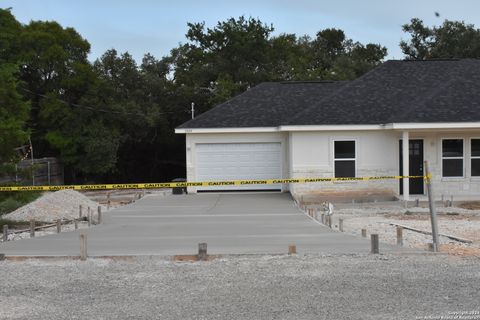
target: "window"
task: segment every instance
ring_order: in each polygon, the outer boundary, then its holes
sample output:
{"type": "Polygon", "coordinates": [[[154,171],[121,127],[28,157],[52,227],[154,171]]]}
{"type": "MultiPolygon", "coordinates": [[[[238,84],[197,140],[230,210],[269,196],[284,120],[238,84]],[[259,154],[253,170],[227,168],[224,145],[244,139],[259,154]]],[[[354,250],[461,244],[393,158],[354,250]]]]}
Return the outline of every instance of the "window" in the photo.
{"type": "Polygon", "coordinates": [[[480,139],[471,139],[471,176],[480,176],[480,139]]]}
{"type": "Polygon", "coordinates": [[[355,141],[334,141],[334,169],[336,178],[355,177],[356,169],[356,148],[355,141]]]}
{"type": "Polygon", "coordinates": [[[442,139],[442,173],[443,177],[463,177],[464,173],[463,165],[464,159],[464,154],[463,139],[442,139]]]}

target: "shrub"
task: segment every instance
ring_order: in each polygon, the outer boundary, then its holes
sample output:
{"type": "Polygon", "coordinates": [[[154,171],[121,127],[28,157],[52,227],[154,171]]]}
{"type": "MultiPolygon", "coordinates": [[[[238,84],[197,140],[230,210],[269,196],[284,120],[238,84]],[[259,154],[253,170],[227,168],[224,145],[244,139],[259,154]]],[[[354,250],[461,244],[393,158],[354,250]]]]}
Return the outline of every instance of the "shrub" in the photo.
{"type": "Polygon", "coordinates": [[[13,198],[8,198],[0,202],[0,215],[1,215],[12,212],[23,205],[21,202],[13,198]]]}

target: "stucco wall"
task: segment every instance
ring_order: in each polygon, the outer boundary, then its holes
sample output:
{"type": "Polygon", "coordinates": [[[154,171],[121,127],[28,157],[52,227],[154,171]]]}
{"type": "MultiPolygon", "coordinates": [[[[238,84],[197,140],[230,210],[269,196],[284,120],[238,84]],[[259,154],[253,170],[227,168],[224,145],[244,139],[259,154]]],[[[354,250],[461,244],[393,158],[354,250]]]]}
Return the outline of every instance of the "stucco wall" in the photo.
{"type": "MultiPolygon", "coordinates": [[[[287,178],[289,174],[288,134],[286,133],[199,133],[197,134],[191,133],[186,135],[186,151],[187,181],[197,181],[196,172],[196,144],[207,143],[265,143],[274,142],[281,143],[282,149],[282,178],[287,178]]],[[[192,187],[189,187],[187,192],[192,193],[196,193],[196,188],[192,187]]],[[[288,185],[283,185],[282,190],[287,192],[288,188],[288,185]]]]}
{"type": "MultiPolygon", "coordinates": [[[[339,131],[337,132],[291,132],[289,135],[291,160],[290,165],[290,175],[295,178],[308,177],[334,177],[334,140],[356,140],[356,176],[398,175],[398,145],[399,133],[390,131],[339,131]]],[[[292,184],[290,187],[293,194],[299,194],[315,192],[324,195],[338,196],[348,191],[360,191],[366,194],[371,193],[376,194],[395,195],[398,191],[398,180],[379,180],[375,181],[329,182],[324,183],[292,184]]]]}
{"type": "Polygon", "coordinates": [[[480,138],[480,131],[457,131],[459,132],[413,133],[410,134],[410,139],[424,139],[424,150],[425,158],[429,163],[430,169],[433,175],[433,179],[434,193],[438,199],[442,194],[446,197],[455,196],[480,196],[480,177],[471,177],[470,142],[470,138],[480,138]],[[442,139],[449,138],[455,139],[460,138],[464,139],[464,177],[460,178],[442,178],[442,139]]]}
{"type": "MultiPolygon", "coordinates": [[[[195,162],[195,145],[199,143],[241,143],[264,142],[278,142],[282,144],[282,156],[283,178],[322,177],[334,177],[334,165],[333,144],[335,140],[356,140],[356,176],[399,175],[399,141],[402,135],[402,131],[384,131],[374,130],[369,131],[294,132],[264,133],[234,133],[186,134],[187,172],[187,181],[196,181],[195,162]]],[[[410,139],[424,139],[424,159],[428,160],[433,177],[435,195],[439,198],[442,194],[448,198],[452,196],[480,196],[480,177],[471,177],[470,160],[470,138],[480,138],[480,131],[437,131],[433,132],[420,132],[410,131],[410,139]],[[442,166],[441,141],[445,138],[464,138],[464,178],[442,178],[442,166]]],[[[333,182],[284,185],[283,191],[290,190],[295,195],[310,193],[331,194],[335,195],[344,194],[348,196],[348,192],[357,192],[365,195],[374,194],[399,195],[399,180],[381,180],[374,181],[333,182]]],[[[189,188],[189,192],[196,192],[195,188],[189,188]]]]}

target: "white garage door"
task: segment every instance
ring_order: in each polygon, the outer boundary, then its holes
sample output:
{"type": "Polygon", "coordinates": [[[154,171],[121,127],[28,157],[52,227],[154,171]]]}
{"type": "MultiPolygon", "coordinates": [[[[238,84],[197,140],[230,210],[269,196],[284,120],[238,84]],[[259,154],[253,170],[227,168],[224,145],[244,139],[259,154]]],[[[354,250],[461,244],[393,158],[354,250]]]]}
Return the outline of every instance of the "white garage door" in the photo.
{"type": "MultiPolygon", "coordinates": [[[[217,143],[213,144],[197,144],[196,147],[196,181],[250,180],[277,179],[282,178],[282,155],[280,143],[217,143]]],[[[203,187],[196,189],[199,191],[222,190],[280,190],[282,185],[254,185],[232,186],[203,187]]]]}

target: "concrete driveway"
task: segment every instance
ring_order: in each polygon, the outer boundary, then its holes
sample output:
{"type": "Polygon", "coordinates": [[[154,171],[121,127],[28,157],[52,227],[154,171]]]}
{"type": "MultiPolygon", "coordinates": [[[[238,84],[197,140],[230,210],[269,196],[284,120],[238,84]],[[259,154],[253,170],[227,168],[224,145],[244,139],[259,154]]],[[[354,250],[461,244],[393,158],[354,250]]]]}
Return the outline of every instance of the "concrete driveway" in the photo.
{"type": "MultiPolygon", "coordinates": [[[[102,225],[94,226],[88,230],[88,256],[128,255],[165,255],[196,254],[199,242],[207,242],[209,254],[252,254],[256,253],[269,254],[286,253],[290,244],[296,244],[298,253],[369,253],[370,245],[368,240],[344,234],[320,225],[302,213],[296,208],[290,195],[285,193],[253,193],[251,194],[215,194],[148,196],[132,204],[108,212],[102,225]]],[[[61,256],[79,255],[79,231],[75,231],[42,237],[5,243],[0,244],[0,252],[9,255],[61,256]]],[[[399,250],[395,247],[381,245],[380,250],[399,250]]]]}

